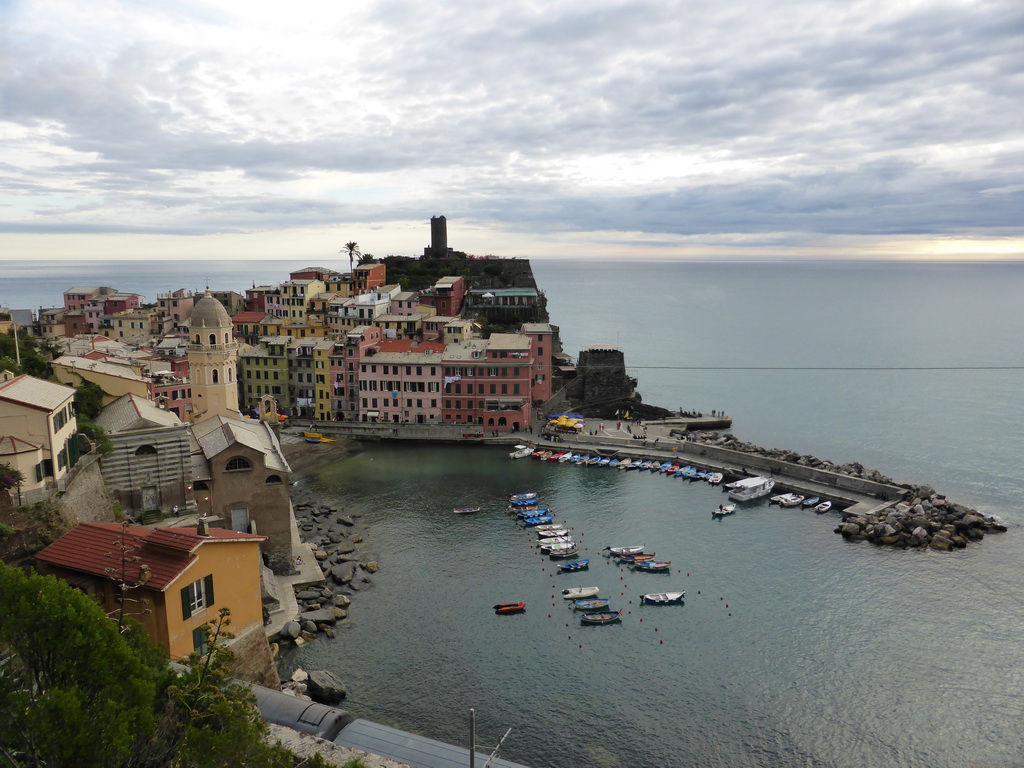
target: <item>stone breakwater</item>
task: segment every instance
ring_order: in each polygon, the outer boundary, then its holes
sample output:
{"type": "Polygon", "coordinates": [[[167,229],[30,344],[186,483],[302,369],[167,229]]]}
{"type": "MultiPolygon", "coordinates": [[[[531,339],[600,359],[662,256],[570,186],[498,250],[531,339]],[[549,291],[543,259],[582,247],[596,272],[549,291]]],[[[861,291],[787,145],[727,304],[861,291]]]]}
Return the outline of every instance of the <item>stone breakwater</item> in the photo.
{"type": "Polygon", "coordinates": [[[691,441],[757,456],[778,463],[780,474],[785,474],[785,465],[795,465],[853,477],[904,489],[903,499],[865,511],[860,504],[842,511],[842,523],[833,530],[849,541],[868,541],[876,544],[905,548],[928,548],[940,551],[965,548],[969,543],[981,541],[987,533],[1005,532],[1008,528],[994,517],[983,515],[975,509],[949,500],[928,486],[898,482],[874,469],[869,469],[857,462],[837,464],[809,455],[783,449],[767,449],[741,441],[730,434],[721,435],[716,432],[694,432],[686,436],[691,441]]]}

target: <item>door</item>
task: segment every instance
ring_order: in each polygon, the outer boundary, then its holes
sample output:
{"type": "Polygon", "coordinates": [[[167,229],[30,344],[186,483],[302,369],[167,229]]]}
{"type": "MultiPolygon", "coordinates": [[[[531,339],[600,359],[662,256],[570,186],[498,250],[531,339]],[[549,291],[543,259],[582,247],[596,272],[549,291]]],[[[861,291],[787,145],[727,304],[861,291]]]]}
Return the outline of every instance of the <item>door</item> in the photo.
{"type": "Polygon", "coordinates": [[[248,532],[249,524],[249,509],[245,506],[231,509],[231,526],[233,530],[240,532],[248,532]]]}
{"type": "Polygon", "coordinates": [[[159,504],[158,499],[158,492],[156,486],[147,486],[142,489],[142,511],[148,511],[158,509],[159,504]]]}

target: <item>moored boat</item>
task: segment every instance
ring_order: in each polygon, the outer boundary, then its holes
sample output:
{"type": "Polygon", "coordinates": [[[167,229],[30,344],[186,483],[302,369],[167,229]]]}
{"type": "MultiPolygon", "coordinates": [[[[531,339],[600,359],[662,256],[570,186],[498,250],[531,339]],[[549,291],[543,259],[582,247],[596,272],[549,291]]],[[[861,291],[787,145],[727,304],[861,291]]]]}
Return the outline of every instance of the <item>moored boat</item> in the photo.
{"type": "Polygon", "coordinates": [[[607,624],[621,620],[621,611],[599,611],[597,612],[583,613],[580,617],[582,623],[587,624],[607,624]]]}
{"type": "Polygon", "coordinates": [[[509,496],[510,503],[522,502],[526,501],[535,500],[539,497],[537,492],[522,492],[524,493],[513,494],[509,496]]]}
{"type": "Polygon", "coordinates": [[[813,497],[804,498],[800,505],[807,508],[812,508],[816,506],[822,500],[816,496],[811,496],[813,497]]]}
{"type": "Polygon", "coordinates": [[[573,572],[588,569],[589,567],[589,559],[582,560],[579,560],[563,563],[559,565],[559,569],[563,572],[573,572]]]}
{"type": "Polygon", "coordinates": [[[823,513],[830,510],[832,506],[832,501],[825,501],[815,506],[815,511],[819,513],[823,513]]]}
{"type": "Polygon", "coordinates": [[[610,602],[610,598],[588,598],[575,600],[572,607],[576,610],[585,611],[595,611],[609,607],[610,602]]]}
{"type": "Polygon", "coordinates": [[[612,547],[605,547],[604,549],[609,552],[611,556],[624,555],[629,555],[642,553],[646,545],[634,545],[636,546],[612,547]]]}
{"type": "Polygon", "coordinates": [[[463,506],[454,508],[453,511],[456,514],[468,514],[472,513],[479,512],[481,508],[480,506],[463,506]]]}
{"type": "Polygon", "coordinates": [[[584,587],[579,587],[563,589],[562,594],[563,598],[572,600],[597,596],[599,593],[599,587],[595,586],[590,586],[584,587]]]}
{"type": "Polygon", "coordinates": [[[707,477],[707,481],[710,485],[717,486],[723,481],[724,477],[722,473],[718,472],[713,472],[707,477]]]}
{"type": "Polygon", "coordinates": [[[670,571],[671,561],[653,561],[635,562],[632,567],[636,570],[651,572],[665,572],[670,571]]]}
{"type": "Polygon", "coordinates": [[[798,494],[792,493],[787,493],[782,496],[778,502],[780,506],[789,508],[799,506],[804,499],[804,497],[798,494]]]}
{"type": "Polygon", "coordinates": [[[714,517],[723,517],[727,515],[732,514],[735,510],[735,504],[730,504],[726,505],[719,505],[718,509],[712,513],[714,517]]]}
{"type": "Polygon", "coordinates": [[[553,549],[547,553],[551,559],[562,559],[576,556],[579,552],[578,546],[574,543],[571,547],[563,549],[553,549]]]}
{"type": "Polygon", "coordinates": [[[552,514],[547,514],[536,517],[530,517],[523,519],[524,526],[529,527],[546,524],[551,522],[553,518],[552,514]]]}
{"type": "Polygon", "coordinates": [[[626,564],[651,561],[655,559],[656,555],[652,553],[638,553],[636,554],[615,556],[626,564]]]}
{"type": "Polygon", "coordinates": [[[742,479],[731,484],[731,489],[728,495],[731,500],[739,502],[751,501],[770,494],[775,485],[775,479],[757,476],[742,479]]]}
{"type": "Polygon", "coordinates": [[[513,450],[509,453],[510,459],[517,459],[530,457],[533,453],[534,450],[532,446],[519,444],[514,446],[513,450]]]}
{"type": "Polygon", "coordinates": [[[526,602],[515,602],[513,603],[505,603],[494,605],[493,610],[498,614],[511,614],[524,612],[526,607],[526,602]]]}
{"type": "Polygon", "coordinates": [[[658,605],[677,604],[682,602],[686,592],[680,591],[676,592],[650,593],[641,595],[641,601],[645,604],[658,605]]]}

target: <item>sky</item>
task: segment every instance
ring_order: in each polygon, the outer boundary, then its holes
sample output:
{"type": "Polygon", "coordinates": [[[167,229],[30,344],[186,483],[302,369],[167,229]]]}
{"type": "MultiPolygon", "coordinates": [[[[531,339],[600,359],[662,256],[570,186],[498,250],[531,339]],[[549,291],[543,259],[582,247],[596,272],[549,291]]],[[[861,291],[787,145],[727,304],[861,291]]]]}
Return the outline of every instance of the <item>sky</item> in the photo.
{"type": "Polygon", "coordinates": [[[750,259],[798,258],[1024,259],[1024,4],[1018,0],[655,0],[335,1],[199,0],[0,0],[0,259],[328,258],[354,239],[365,253],[417,255],[428,245],[430,216],[446,215],[449,246],[471,253],[538,258],[750,259]]]}

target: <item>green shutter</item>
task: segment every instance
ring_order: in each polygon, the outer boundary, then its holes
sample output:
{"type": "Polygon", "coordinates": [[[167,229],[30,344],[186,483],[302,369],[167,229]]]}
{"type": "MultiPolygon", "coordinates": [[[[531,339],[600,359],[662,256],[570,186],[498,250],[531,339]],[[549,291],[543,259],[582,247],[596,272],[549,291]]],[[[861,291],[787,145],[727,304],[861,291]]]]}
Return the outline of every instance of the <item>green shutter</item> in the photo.
{"type": "Polygon", "coordinates": [[[182,612],[184,621],[190,618],[192,614],[191,607],[191,591],[190,587],[186,587],[181,590],[182,612]]]}
{"type": "Polygon", "coordinates": [[[215,600],[214,596],[213,579],[212,574],[204,577],[204,583],[206,599],[205,603],[208,608],[213,605],[215,600]]]}

